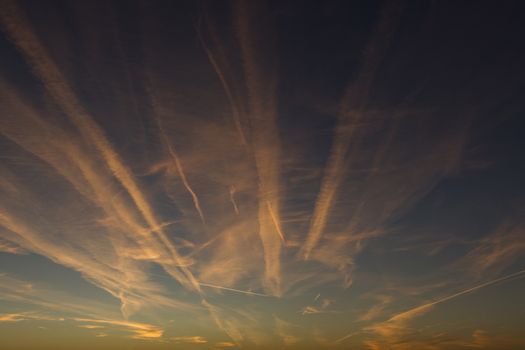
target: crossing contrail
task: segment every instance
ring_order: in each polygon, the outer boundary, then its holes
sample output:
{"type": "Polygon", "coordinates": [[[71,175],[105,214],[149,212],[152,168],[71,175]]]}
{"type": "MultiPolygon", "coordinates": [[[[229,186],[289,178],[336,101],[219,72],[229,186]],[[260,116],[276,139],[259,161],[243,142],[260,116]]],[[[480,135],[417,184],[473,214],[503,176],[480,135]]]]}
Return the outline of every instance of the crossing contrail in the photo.
{"type": "Polygon", "coordinates": [[[200,286],[190,270],[182,266],[182,259],[177,250],[157,221],[152,208],[135,179],[131,171],[111,145],[104,132],[82,105],[70,85],[33,30],[26,17],[15,1],[5,1],[0,12],[0,20],[11,38],[31,66],[36,76],[40,78],[45,87],[77,129],[86,140],[94,145],[115,177],[127,191],[148,225],[153,228],[159,239],[169,251],[178,268],[174,269],[168,266],[166,268],[180,283],[191,289],[200,290],[200,286]]]}
{"type": "Polygon", "coordinates": [[[199,283],[201,286],[218,289],[230,291],[234,292],[239,293],[245,294],[258,296],[265,297],[273,297],[270,295],[260,293],[242,290],[235,289],[231,288],[214,285],[205,283],[199,283]]]}

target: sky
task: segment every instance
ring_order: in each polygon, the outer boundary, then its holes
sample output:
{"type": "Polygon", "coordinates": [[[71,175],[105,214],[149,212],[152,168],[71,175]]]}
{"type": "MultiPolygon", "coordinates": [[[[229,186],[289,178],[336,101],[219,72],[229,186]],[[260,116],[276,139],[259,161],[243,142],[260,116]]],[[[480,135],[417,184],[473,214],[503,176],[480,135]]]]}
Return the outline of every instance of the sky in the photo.
{"type": "Polygon", "coordinates": [[[406,350],[525,349],[525,161],[525,9],[522,1],[266,1],[73,1],[1,0],[0,7],[0,347],[4,349],[214,349],[333,349],[406,350]]]}

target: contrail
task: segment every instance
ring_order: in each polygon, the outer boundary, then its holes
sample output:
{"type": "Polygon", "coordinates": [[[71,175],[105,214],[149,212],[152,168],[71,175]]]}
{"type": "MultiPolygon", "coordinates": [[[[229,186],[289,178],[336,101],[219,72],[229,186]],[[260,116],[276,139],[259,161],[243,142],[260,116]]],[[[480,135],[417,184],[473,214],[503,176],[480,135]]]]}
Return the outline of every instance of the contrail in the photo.
{"type": "Polygon", "coordinates": [[[254,295],[264,297],[273,297],[270,295],[242,290],[235,289],[231,288],[214,285],[205,283],[199,283],[201,286],[218,289],[230,291],[238,293],[246,294],[250,295],[254,295]]]}
{"type": "Polygon", "coordinates": [[[268,210],[269,213],[276,230],[281,239],[282,242],[286,244],[285,239],[281,229],[280,223],[279,223],[277,218],[272,208],[270,201],[267,200],[266,202],[268,210]]]}
{"type": "Polygon", "coordinates": [[[277,77],[272,62],[274,55],[269,51],[272,47],[271,43],[268,38],[260,34],[268,32],[268,23],[263,21],[267,16],[267,10],[262,3],[257,2],[235,1],[233,8],[234,23],[240,48],[249,100],[249,120],[252,133],[253,151],[259,182],[259,208],[258,212],[259,228],[259,235],[263,246],[265,266],[265,286],[276,295],[280,294],[281,274],[281,267],[282,233],[278,232],[280,225],[279,208],[279,196],[280,180],[279,169],[280,149],[279,134],[276,121],[277,117],[276,95],[277,77]],[[257,26],[264,26],[264,30],[258,30],[257,26]]]}
{"type": "Polygon", "coordinates": [[[234,196],[236,192],[235,186],[231,185],[229,189],[230,200],[233,206],[234,210],[237,215],[239,215],[239,210],[234,196]]]}
{"type": "Polygon", "coordinates": [[[425,304],[401,313],[392,317],[387,321],[394,321],[408,317],[410,317],[410,314],[416,312],[429,308],[435,305],[440,304],[447,301],[466,294],[470,293],[488,286],[516,278],[522,277],[522,275],[525,275],[525,268],[512,274],[490,281],[486,282],[454,294],[432,302],[425,304]]]}
{"type": "MultiPolygon", "coordinates": [[[[6,137],[50,166],[76,189],[80,195],[102,209],[106,216],[115,219],[124,233],[141,248],[142,254],[148,258],[165,256],[166,248],[149,233],[152,229],[145,228],[136,217],[136,213],[127,202],[121,200],[112,184],[112,175],[107,168],[96,164],[79,142],[75,142],[74,138],[59,127],[44,120],[10,88],[0,79],[0,94],[2,98],[1,108],[5,118],[0,119],[0,131],[6,137]],[[53,135],[53,139],[48,139],[45,135],[53,135]]],[[[18,225],[13,227],[13,219],[10,220],[14,232],[24,239],[24,246],[57,262],[81,272],[89,281],[120,299],[124,305],[125,300],[118,295],[118,290],[129,289],[128,285],[118,280],[114,274],[130,272],[121,266],[109,269],[104,262],[97,259],[92,263],[85,260],[85,256],[78,251],[72,252],[51,243],[46,245],[40,242],[38,232],[32,233],[32,229],[18,225]]],[[[19,199],[30,198],[27,193],[22,191],[23,186],[17,185],[19,192],[19,199]]],[[[127,250],[117,244],[113,247],[120,252],[127,250]]],[[[140,283],[135,283],[132,288],[141,289],[140,283]]],[[[176,271],[180,279],[185,278],[176,271]]],[[[135,275],[140,277],[140,270],[135,275]]]]}
{"type": "Polygon", "coordinates": [[[351,337],[360,333],[362,332],[359,331],[357,332],[355,332],[348,334],[345,336],[341,338],[334,341],[334,345],[335,344],[339,343],[351,337]]]}
{"type": "Polygon", "coordinates": [[[184,185],[186,189],[192,197],[193,202],[194,206],[200,217],[203,224],[205,224],[205,219],[200,204],[198,197],[195,192],[190,185],[187,179],[181,162],[174,148],[168,138],[161,123],[159,115],[156,119],[161,136],[167,148],[179,174],[184,185]]]}
{"type": "MultiPolygon", "coordinates": [[[[45,87],[80,132],[84,138],[92,143],[100,153],[109,168],[122,185],[127,191],[149,226],[154,228],[159,227],[152,209],[127,166],[123,162],[113,148],[102,130],[83,107],[66,80],[35,34],[27,20],[15,1],[6,0],[2,4],[2,11],[0,11],[0,19],[5,29],[13,41],[29,63],[35,73],[42,81],[45,87]]],[[[175,247],[162,229],[154,230],[161,241],[168,249],[185,277],[184,280],[178,271],[168,268],[177,280],[186,286],[200,291],[200,286],[191,272],[186,268],[181,266],[181,259],[175,247]]]]}
{"type": "Polygon", "coordinates": [[[219,314],[219,309],[215,306],[203,299],[201,304],[208,309],[212,318],[220,329],[224,331],[239,347],[244,338],[238,328],[233,323],[226,320],[224,322],[221,318],[219,314]]]}
{"type": "MultiPolygon", "coordinates": [[[[369,42],[366,47],[362,59],[363,66],[355,82],[349,85],[341,102],[338,123],[336,127],[333,145],[327,163],[321,186],[316,202],[307,238],[298,255],[304,260],[308,260],[311,252],[320,240],[327,223],[329,212],[332,207],[345,171],[345,166],[352,157],[347,155],[348,149],[355,135],[356,125],[364,117],[363,113],[367,103],[375,75],[384,54],[390,43],[390,39],[397,25],[402,7],[400,2],[394,1],[388,3],[382,10],[380,19],[369,42]]],[[[354,147],[355,153],[358,147],[354,147]]]]}
{"type": "MultiPolygon", "coordinates": [[[[221,68],[215,57],[207,45],[202,37],[199,26],[197,29],[198,36],[203,48],[205,51],[209,61],[218,77],[223,87],[232,110],[232,114],[235,126],[240,137],[242,145],[247,145],[247,140],[244,133],[241,121],[241,107],[240,109],[237,102],[236,102],[231,89],[221,68]]],[[[221,48],[217,35],[208,20],[208,29],[212,39],[219,48],[221,48]]],[[[221,49],[221,56],[225,56],[221,49]]],[[[224,58],[223,61],[227,61],[224,58]]]]}
{"type": "Polygon", "coordinates": [[[333,201],[339,186],[343,173],[344,156],[350,141],[337,136],[327,163],[327,166],[319,194],[316,201],[314,211],[306,241],[301,249],[300,254],[304,260],[308,260],[312,250],[317,244],[320,239],[327,222],[328,214],[332,206],[333,201]]]}
{"type": "MultiPolygon", "coordinates": [[[[448,296],[426,304],[416,307],[393,316],[383,323],[400,321],[404,319],[409,319],[415,315],[428,309],[434,306],[445,302],[463,295],[471,293],[483,288],[502,282],[508,281],[516,278],[520,278],[525,276],[525,269],[513,273],[490,281],[489,281],[467,289],[448,296]]],[[[334,341],[334,343],[339,343],[355,335],[363,332],[363,330],[351,333],[334,341]]]]}

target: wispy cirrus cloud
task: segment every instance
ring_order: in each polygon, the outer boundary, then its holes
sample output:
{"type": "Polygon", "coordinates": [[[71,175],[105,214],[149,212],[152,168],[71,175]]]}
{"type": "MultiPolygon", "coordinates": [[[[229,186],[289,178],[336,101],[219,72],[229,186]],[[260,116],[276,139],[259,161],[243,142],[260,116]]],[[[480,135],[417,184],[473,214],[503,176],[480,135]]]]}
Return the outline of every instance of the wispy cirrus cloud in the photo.
{"type": "Polygon", "coordinates": [[[320,300],[317,298],[313,301],[317,303],[314,305],[309,305],[303,308],[301,312],[302,315],[312,314],[329,313],[338,313],[338,311],[329,309],[331,305],[336,301],[328,298],[324,298],[320,300]]]}
{"type": "MultiPolygon", "coordinates": [[[[516,267],[523,257],[523,225],[513,218],[485,238],[467,231],[465,237],[442,232],[431,237],[419,230],[409,242],[391,245],[396,233],[422,219],[415,204],[438,207],[432,192],[447,192],[450,186],[443,179],[456,175],[472,149],[468,137],[479,128],[471,122],[501,101],[492,97],[494,82],[489,78],[475,82],[488,90],[456,88],[436,93],[441,77],[422,77],[416,66],[400,79],[390,71],[409,57],[428,54],[426,43],[407,49],[404,37],[415,9],[397,1],[371,5],[359,26],[360,45],[332,40],[339,36],[354,37],[335,25],[323,41],[331,56],[324,65],[324,50],[302,57],[318,39],[308,31],[315,17],[289,22],[301,11],[289,2],[234,1],[218,5],[208,1],[198,6],[197,20],[167,20],[163,4],[76,3],[65,6],[72,18],[59,24],[62,11],[34,11],[32,4],[7,0],[1,6],[0,20],[11,55],[27,63],[15,72],[2,72],[0,79],[0,252],[7,272],[25,270],[8,262],[34,259],[36,253],[67,269],[108,294],[78,294],[0,273],[0,299],[36,313],[21,311],[0,316],[2,322],[19,322],[49,315],[63,317],[98,338],[124,332],[126,338],[198,345],[211,348],[300,346],[302,341],[343,348],[354,340],[371,349],[450,346],[483,347],[501,338],[478,329],[457,338],[439,334],[425,342],[419,339],[414,321],[442,303],[493,284],[519,278],[521,274],[492,278],[516,267]],[[442,264],[447,273],[453,268],[490,281],[465,290],[449,276],[441,280],[442,264]],[[318,82],[330,75],[339,76],[333,81],[325,81],[320,96],[308,95],[308,81],[318,82]],[[393,315],[399,304],[406,305],[431,295],[446,295],[393,315]],[[304,41],[289,40],[288,31],[306,32],[304,41]],[[178,321],[197,329],[172,331],[178,321]],[[347,328],[354,330],[334,342],[329,340],[347,328]],[[331,71],[343,60],[346,74],[331,71]],[[457,262],[443,261],[449,253],[457,262]],[[378,253],[378,243],[388,242],[378,253]]],[[[341,4],[311,5],[332,14],[341,4]]]]}
{"type": "Polygon", "coordinates": [[[465,268],[472,273],[479,275],[486,273],[493,273],[497,274],[509,267],[521,257],[525,254],[525,244],[523,237],[525,234],[525,225],[520,221],[516,221],[508,220],[499,227],[493,233],[489,234],[473,244],[469,252],[454,265],[465,268]]]}
{"type": "Polygon", "coordinates": [[[172,274],[185,286],[200,289],[194,277],[181,261],[180,255],[169,239],[155,217],[153,210],[130,170],[112,146],[103,131],[93,118],[81,104],[67,80],[51,58],[32,29],[25,15],[16,2],[12,1],[4,4],[2,14],[2,23],[27,60],[31,65],[35,73],[42,81],[50,94],[75,126],[86,142],[90,143],[100,155],[109,171],[120,183],[125,189],[131,198],[134,204],[151,230],[158,236],[152,240],[160,240],[176,263],[166,268],[167,272],[172,274]]]}
{"type": "Polygon", "coordinates": [[[0,241],[0,252],[8,253],[13,254],[27,254],[27,251],[20,247],[10,242],[8,242],[0,241]]]}
{"type": "Polygon", "coordinates": [[[61,317],[55,317],[49,316],[35,312],[24,312],[20,313],[9,313],[0,315],[0,322],[18,322],[28,320],[35,320],[56,321],[64,321],[65,319],[61,317]]]}
{"type": "Polygon", "coordinates": [[[83,323],[87,325],[102,325],[108,328],[115,328],[119,330],[123,330],[132,333],[131,338],[136,339],[140,339],[144,340],[155,339],[161,338],[163,334],[163,330],[160,328],[150,324],[127,321],[118,320],[102,319],[78,318],[73,318],[74,321],[83,323]]]}
{"type": "MultiPolygon", "coordinates": [[[[409,349],[413,348],[419,343],[412,341],[404,342],[403,339],[411,339],[409,338],[418,332],[411,326],[411,322],[415,319],[431,311],[435,306],[456,298],[475,292],[477,290],[525,276],[525,270],[521,270],[514,273],[495,279],[489,281],[444,297],[428,303],[423,304],[403,312],[396,314],[385,321],[373,324],[364,328],[364,331],[377,335],[381,338],[377,340],[370,340],[369,345],[381,349],[385,348],[391,344],[401,344],[395,348],[404,349],[409,349]]],[[[348,339],[350,335],[347,335],[335,341],[338,343],[348,339]]],[[[424,341],[419,346],[428,345],[428,342],[424,341]]],[[[481,335],[478,340],[482,338],[481,335]]],[[[433,346],[436,344],[430,344],[433,346]]]]}
{"type": "Polygon", "coordinates": [[[34,308],[42,309],[44,311],[27,311],[15,313],[4,314],[0,316],[0,322],[17,322],[29,320],[44,321],[73,321],[78,323],[77,327],[91,330],[110,329],[131,333],[130,337],[134,339],[154,339],[161,338],[163,334],[163,328],[151,324],[119,319],[118,307],[112,309],[111,305],[107,305],[74,296],[38,285],[34,285],[2,274],[0,280],[4,286],[0,288],[0,300],[9,301],[30,305],[34,308]]]}
{"type": "Polygon", "coordinates": [[[275,316],[274,317],[276,332],[276,334],[281,338],[284,345],[287,346],[293,345],[301,341],[301,339],[297,332],[298,327],[275,316]]]}
{"type": "Polygon", "coordinates": [[[258,190],[259,206],[258,210],[259,232],[264,251],[265,271],[265,286],[275,295],[281,295],[281,253],[284,237],[282,232],[280,214],[281,177],[280,170],[280,142],[278,137],[277,118],[277,99],[276,90],[277,78],[274,63],[272,59],[273,38],[265,36],[265,32],[261,31],[262,25],[269,25],[260,21],[268,15],[268,10],[265,3],[248,3],[238,0],[234,4],[234,15],[243,62],[244,74],[248,91],[248,116],[250,123],[251,143],[258,176],[258,190]]]}
{"type": "Polygon", "coordinates": [[[346,171],[349,162],[353,161],[351,154],[357,150],[355,146],[350,150],[351,141],[358,144],[354,139],[361,137],[358,130],[353,124],[359,124],[365,115],[365,110],[372,86],[374,76],[390,43],[391,34],[396,28],[400,14],[401,2],[392,2],[383,9],[382,17],[378,22],[372,37],[365,48],[362,60],[363,65],[357,78],[350,83],[341,102],[338,123],[335,132],[334,139],[324,172],[323,178],[312,217],[309,231],[306,240],[301,249],[301,254],[304,259],[308,259],[311,252],[319,241],[327,224],[331,209],[334,204],[346,171]]]}
{"type": "Polygon", "coordinates": [[[202,336],[177,336],[179,337],[175,337],[169,338],[176,343],[180,343],[197,344],[205,344],[209,342],[202,336]]]}
{"type": "Polygon", "coordinates": [[[394,297],[387,295],[379,295],[373,299],[378,301],[372,306],[364,313],[357,318],[361,321],[370,321],[379,317],[383,315],[385,309],[394,299],[394,297]]]}

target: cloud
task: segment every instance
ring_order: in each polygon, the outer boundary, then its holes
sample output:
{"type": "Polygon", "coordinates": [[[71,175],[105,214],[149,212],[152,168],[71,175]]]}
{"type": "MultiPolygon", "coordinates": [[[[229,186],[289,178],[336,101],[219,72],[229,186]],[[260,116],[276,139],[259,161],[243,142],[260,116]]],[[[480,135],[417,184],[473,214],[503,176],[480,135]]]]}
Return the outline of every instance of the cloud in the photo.
{"type": "Polygon", "coordinates": [[[46,315],[41,314],[36,312],[24,312],[20,313],[16,313],[4,314],[0,315],[0,322],[17,322],[29,320],[34,320],[55,321],[64,321],[65,319],[61,317],[54,317],[46,315]]]}
{"type": "Polygon", "coordinates": [[[28,319],[22,314],[14,313],[12,314],[4,314],[0,316],[0,322],[16,322],[28,319]]]}
{"type": "MultiPolygon", "coordinates": [[[[118,305],[115,305],[73,295],[44,286],[40,283],[29,282],[12,277],[6,274],[0,274],[0,300],[19,303],[32,309],[36,306],[44,310],[58,314],[57,318],[60,319],[70,315],[81,316],[116,318],[120,315],[118,305]]],[[[30,311],[29,314],[34,314],[30,311]]]]}
{"type": "Polygon", "coordinates": [[[179,337],[175,337],[169,338],[173,341],[177,343],[181,343],[198,344],[204,344],[209,342],[203,337],[201,336],[177,336],[179,337]]]}
{"type": "MultiPolygon", "coordinates": [[[[92,205],[82,206],[67,203],[78,201],[78,197],[64,196],[62,205],[69,205],[69,214],[79,218],[83,215],[79,225],[74,221],[49,221],[41,218],[37,228],[31,227],[37,223],[27,217],[36,212],[42,213],[49,210],[43,198],[34,197],[33,193],[13,175],[3,170],[4,181],[9,182],[19,190],[16,194],[6,193],[5,200],[0,202],[0,222],[6,230],[0,233],[5,240],[26,250],[41,254],[56,262],[79,271],[89,280],[121,300],[124,313],[128,315],[134,312],[151,297],[162,304],[183,307],[184,303],[180,303],[161,296],[161,289],[148,281],[147,266],[139,261],[156,261],[171,271],[180,261],[173,261],[167,248],[154,239],[140,222],[137,211],[119,194],[111,179],[112,175],[102,167],[97,171],[99,160],[88,152],[89,146],[74,140],[73,135],[39,117],[37,113],[24,103],[17,93],[3,82],[0,88],[10,100],[6,106],[8,115],[16,114],[16,118],[3,118],[1,126],[3,134],[46,163],[78,191],[92,205]],[[84,232],[83,236],[71,233],[54,234],[59,226],[63,232],[84,232]],[[56,143],[46,141],[51,132],[56,143]],[[102,227],[87,222],[98,220],[102,227]],[[101,213],[105,220],[96,219],[101,213]],[[39,125],[36,130],[31,125],[39,125]]],[[[57,215],[50,214],[49,219],[57,215]]]]}
{"type": "MultiPolygon", "coordinates": [[[[403,312],[393,315],[386,321],[373,324],[364,328],[365,331],[370,332],[379,336],[380,340],[371,340],[374,345],[378,347],[381,343],[381,348],[387,344],[392,344],[400,342],[404,339],[408,339],[418,332],[411,327],[412,320],[430,312],[435,306],[461,296],[469,294],[486,287],[512,280],[517,278],[521,278],[525,276],[525,270],[521,270],[514,273],[471,287],[436,300],[413,308],[403,312]]],[[[403,349],[405,348],[410,349],[415,346],[415,342],[407,342],[409,343],[395,348],[403,349]]],[[[348,338],[348,335],[337,340],[336,343],[342,342],[348,338]]],[[[481,333],[479,335],[478,340],[482,339],[481,333]]]]}
{"type": "Polygon", "coordinates": [[[277,336],[281,338],[284,345],[287,346],[295,344],[301,341],[301,338],[297,334],[297,326],[283,320],[275,316],[274,317],[275,327],[277,336]]]}
{"type": "Polygon", "coordinates": [[[154,340],[162,337],[163,333],[162,329],[156,326],[149,324],[118,320],[100,319],[76,318],[71,319],[78,322],[86,323],[89,325],[101,325],[105,326],[109,328],[114,328],[128,332],[132,333],[131,338],[135,339],[150,340],[154,340]]]}
{"type": "Polygon", "coordinates": [[[310,314],[331,313],[338,313],[338,311],[332,310],[328,310],[328,309],[335,301],[336,300],[326,298],[319,301],[318,302],[318,298],[317,298],[313,301],[316,301],[318,305],[311,305],[307,306],[302,309],[302,315],[310,314]]]}
{"type": "Polygon", "coordinates": [[[391,2],[382,9],[381,19],[377,22],[372,36],[366,46],[362,60],[362,66],[357,78],[350,83],[340,104],[340,111],[333,142],[324,173],[311,221],[310,228],[306,240],[301,249],[301,254],[304,259],[308,259],[311,252],[319,242],[325,229],[332,208],[338,193],[349,162],[353,161],[352,154],[357,148],[349,149],[352,142],[357,143],[354,138],[360,138],[359,131],[354,125],[361,122],[365,115],[365,109],[371,90],[373,80],[385,53],[391,43],[391,33],[396,29],[400,14],[401,2],[391,2]]]}
{"type": "Polygon", "coordinates": [[[221,308],[215,306],[204,300],[203,299],[202,303],[209,311],[212,318],[218,327],[226,333],[236,344],[240,344],[245,339],[240,330],[239,324],[237,322],[234,318],[226,316],[221,308]]]}
{"type": "Polygon", "coordinates": [[[516,261],[525,254],[525,243],[523,239],[525,232],[525,227],[521,221],[514,221],[506,220],[495,232],[488,235],[476,242],[467,254],[454,265],[465,268],[474,274],[479,275],[487,273],[497,274],[509,267],[516,261]]]}
{"type": "Polygon", "coordinates": [[[437,350],[445,348],[450,348],[473,349],[511,348],[522,345],[523,341],[517,338],[492,335],[484,331],[478,329],[465,336],[455,336],[444,333],[437,333],[424,336],[420,334],[414,333],[405,339],[386,343],[381,341],[367,340],[362,343],[370,349],[377,350],[387,349],[402,350],[424,349],[427,350],[437,350]]]}
{"type": "MultiPolygon", "coordinates": [[[[4,314],[0,322],[19,322],[46,316],[74,320],[77,326],[101,337],[119,331],[134,339],[146,339],[219,348],[273,346],[272,340],[291,347],[309,339],[321,346],[335,345],[329,339],[344,325],[332,324],[340,313],[354,330],[335,341],[337,346],[364,339],[363,346],[378,350],[390,342],[397,348],[419,345],[424,348],[464,343],[476,348],[488,343],[486,333],[477,329],[465,339],[441,337],[418,343],[414,320],[446,301],[499,282],[521,277],[521,273],[482,284],[392,315],[397,300],[441,293],[452,284],[429,276],[425,286],[396,279],[397,288],[381,281],[382,273],[372,273],[359,264],[375,259],[374,243],[385,238],[408,210],[462,165],[472,117],[482,107],[455,111],[447,118],[448,109],[413,108],[408,100],[392,108],[381,96],[380,73],[396,60],[388,60],[403,7],[399,2],[386,2],[380,11],[357,67],[339,101],[323,108],[323,114],[310,117],[307,104],[288,107],[289,75],[279,76],[290,62],[286,52],[281,58],[282,41],[273,31],[284,26],[289,4],[235,1],[224,7],[217,18],[207,2],[197,33],[204,47],[192,60],[169,46],[185,40],[165,40],[164,22],[158,20],[157,5],[130,4],[140,16],[132,43],[120,13],[110,5],[72,4],[71,13],[90,7],[90,14],[72,15],[78,33],[61,30],[50,36],[45,20],[30,12],[32,7],[7,0],[1,5],[0,18],[4,31],[41,84],[34,84],[8,72],[0,79],[0,252],[27,256],[2,255],[2,259],[33,259],[36,253],[78,275],[108,295],[74,293],[0,273],[0,299],[36,311],[4,314]],[[173,313],[193,327],[199,336],[173,336],[165,318],[173,313]],[[377,288],[372,303],[352,305],[324,297],[343,294],[358,298],[377,288]],[[215,331],[223,332],[232,341],[214,342],[215,331]],[[90,16],[105,25],[87,28],[90,16]],[[128,54],[136,49],[138,65],[128,54]],[[326,317],[326,324],[308,323],[326,317]],[[80,59],[68,60],[70,52],[80,59]]],[[[523,225],[507,223],[478,242],[444,235],[393,250],[411,253],[426,248],[431,258],[440,258],[444,247],[456,243],[472,249],[454,266],[481,276],[499,275],[523,257],[523,225]]],[[[182,27],[195,34],[185,21],[169,24],[182,27]]],[[[21,266],[5,266],[5,271],[21,271],[21,266]]],[[[301,58],[297,68],[309,62],[301,58]]],[[[328,74],[332,67],[319,67],[328,74]]]]}
{"type": "Polygon", "coordinates": [[[164,331],[159,327],[145,323],[132,322],[127,320],[91,318],[68,316],[72,314],[95,316],[98,314],[106,314],[111,315],[107,306],[98,305],[91,301],[81,300],[57,292],[47,291],[41,288],[33,286],[27,286],[22,290],[19,280],[3,277],[3,282],[10,281],[9,289],[0,288],[0,299],[29,303],[43,308],[53,312],[61,314],[65,316],[56,316],[45,314],[39,311],[31,311],[6,314],[0,315],[0,322],[17,322],[29,320],[58,321],[70,320],[81,323],[77,327],[87,329],[114,329],[121,330],[132,333],[130,338],[137,339],[156,339],[162,337],[164,331]],[[17,291],[18,295],[9,295],[9,290],[17,291]]]}
{"type": "MultiPolygon", "coordinates": [[[[186,189],[191,196],[195,208],[198,213],[201,220],[203,224],[205,224],[205,220],[203,212],[200,203],[199,199],[195,191],[190,184],[187,178],[183,167],[182,162],[170,140],[167,135],[162,125],[161,119],[158,115],[156,119],[162,140],[169,152],[172,161],[186,189]]],[[[154,100],[153,105],[155,109],[156,105],[154,96],[150,96],[154,100]]]]}
{"type": "Polygon", "coordinates": [[[99,154],[105,165],[128,193],[133,203],[140,213],[147,224],[157,236],[151,239],[160,241],[171,255],[175,262],[175,266],[171,266],[165,270],[188,288],[192,287],[199,291],[199,286],[191,272],[182,264],[180,256],[162,228],[158,223],[152,208],[130,170],[112,146],[100,127],[82,105],[65,77],[48,53],[32,29],[24,14],[15,2],[7,2],[3,7],[1,20],[6,30],[34,70],[35,75],[39,77],[50,94],[76,128],[85,141],[91,145],[99,154]]]}
{"type": "Polygon", "coordinates": [[[1,240],[0,241],[0,252],[8,253],[13,254],[27,254],[27,251],[20,247],[9,242],[5,242],[1,240]]]}
{"type": "Polygon", "coordinates": [[[394,299],[393,297],[386,295],[381,295],[376,297],[377,300],[378,298],[378,303],[377,303],[369,308],[366,312],[357,318],[361,321],[369,321],[377,318],[383,315],[385,309],[394,299]]]}
{"type": "Polygon", "coordinates": [[[281,229],[280,208],[281,183],[280,176],[280,143],[277,122],[277,96],[276,91],[277,81],[276,68],[272,53],[274,47],[273,38],[265,34],[272,31],[266,4],[261,3],[248,3],[241,1],[235,1],[233,8],[233,12],[242,59],[246,84],[248,91],[248,116],[250,124],[251,142],[258,178],[258,187],[259,207],[258,211],[259,233],[264,250],[265,272],[265,286],[273,295],[281,295],[281,253],[284,236],[281,229]]]}
{"type": "Polygon", "coordinates": [[[104,328],[104,326],[98,325],[78,325],[79,328],[92,329],[99,329],[104,328]]]}

